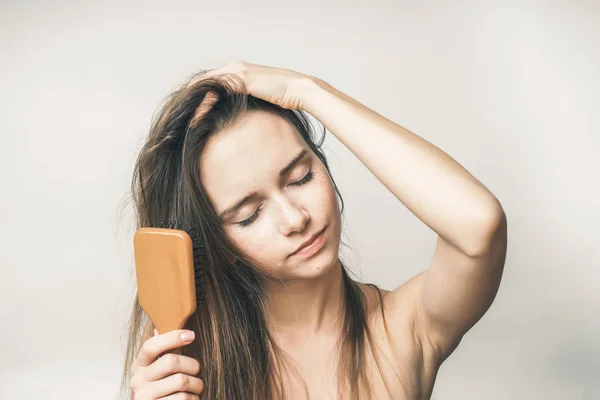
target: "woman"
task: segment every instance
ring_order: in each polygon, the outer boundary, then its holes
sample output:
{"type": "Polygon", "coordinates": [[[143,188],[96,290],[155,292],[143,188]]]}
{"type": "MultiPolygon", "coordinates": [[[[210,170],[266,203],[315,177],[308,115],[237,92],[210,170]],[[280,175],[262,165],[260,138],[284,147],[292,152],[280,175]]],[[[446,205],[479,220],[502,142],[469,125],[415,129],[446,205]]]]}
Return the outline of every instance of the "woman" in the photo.
{"type": "Polygon", "coordinates": [[[133,311],[125,374],[131,372],[128,389],[134,399],[370,399],[429,399],[439,367],[491,305],[500,284],[507,247],[506,218],[498,199],[445,152],[316,78],[288,70],[235,61],[222,68],[198,76],[173,94],[158,116],[137,161],[133,188],[139,226],[157,226],[163,221],[176,219],[199,227],[208,252],[204,289],[206,294],[185,329],[158,335],[136,302],[133,311]],[[391,292],[351,280],[338,255],[341,232],[341,212],[335,196],[339,194],[323,154],[303,111],[310,113],[354,153],[397,198],[439,236],[429,268],[391,292]],[[181,347],[182,354],[170,353],[181,347]]]}

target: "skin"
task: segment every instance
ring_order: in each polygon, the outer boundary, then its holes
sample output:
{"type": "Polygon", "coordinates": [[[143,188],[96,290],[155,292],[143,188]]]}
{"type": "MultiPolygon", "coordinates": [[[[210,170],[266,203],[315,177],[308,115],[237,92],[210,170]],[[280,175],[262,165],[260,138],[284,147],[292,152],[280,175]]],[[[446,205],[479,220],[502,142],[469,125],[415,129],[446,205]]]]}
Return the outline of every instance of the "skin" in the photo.
{"type": "MultiPolygon", "coordinates": [[[[368,318],[380,346],[390,362],[390,370],[384,370],[383,382],[375,382],[374,398],[415,399],[429,398],[439,366],[456,348],[464,335],[488,310],[499,288],[507,250],[507,227],[506,216],[498,200],[489,190],[446,153],[417,135],[378,114],[319,79],[292,71],[236,61],[211,74],[234,73],[245,82],[247,93],[287,108],[306,110],[315,117],[360,159],[363,163],[409,210],[438,235],[436,247],[427,269],[392,291],[385,292],[384,303],[389,331],[384,330],[378,313],[371,311],[368,318]],[[396,374],[401,377],[401,386],[392,383],[396,374]],[[392,385],[384,392],[384,381],[392,385]]],[[[275,338],[299,362],[301,372],[306,378],[312,399],[337,398],[329,379],[330,353],[336,333],[332,322],[341,302],[341,277],[337,262],[340,234],[340,217],[331,182],[324,168],[313,155],[280,180],[278,171],[305,146],[297,132],[277,118],[261,111],[246,116],[236,125],[214,137],[202,162],[203,180],[215,207],[219,212],[254,189],[261,193],[260,199],[246,206],[225,223],[227,232],[240,248],[285,279],[288,290],[271,288],[275,300],[269,315],[275,338]],[[315,257],[304,259],[288,256],[299,244],[327,224],[325,248],[315,257]],[[241,229],[236,223],[249,218],[260,207],[261,213],[252,225],[241,229]],[[288,186],[304,177],[311,167],[316,176],[304,186],[288,186]]],[[[152,394],[151,386],[196,393],[202,384],[194,379],[165,382],[171,375],[164,373],[165,379],[157,380],[160,373],[153,373],[154,382],[148,380],[149,370],[160,370],[160,360],[152,357],[167,345],[182,345],[176,331],[146,340],[140,355],[139,376],[141,391],[152,394]]],[[[376,297],[365,288],[370,310],[377,310],[376,297]]],[[[192,360],[184,360],[187,370],[197,367],[192,360]]],[[[182,373],[175,366],[169,373],[182,373]]],[[[297,390],[290,385],[290,394],[297,390]]]]}

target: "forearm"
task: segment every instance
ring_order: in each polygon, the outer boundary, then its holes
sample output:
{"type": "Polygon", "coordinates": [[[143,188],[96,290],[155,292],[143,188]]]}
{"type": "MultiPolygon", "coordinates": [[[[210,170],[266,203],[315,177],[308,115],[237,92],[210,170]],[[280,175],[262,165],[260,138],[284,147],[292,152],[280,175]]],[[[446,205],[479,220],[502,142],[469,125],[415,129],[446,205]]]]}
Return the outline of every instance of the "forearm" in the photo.
{"type": "Polygon", "coordinates": [[[314,78],[303,98],[302,108],[316,118],[361,160],[364,165],[414,214],[441,237],[468,254],[478,252],[480,248],[485,247],[490,225],[494,224],[502,213],[501,207],[495,196],[447,154],[429,142],[378,114],[324,82],[314,78]]]}

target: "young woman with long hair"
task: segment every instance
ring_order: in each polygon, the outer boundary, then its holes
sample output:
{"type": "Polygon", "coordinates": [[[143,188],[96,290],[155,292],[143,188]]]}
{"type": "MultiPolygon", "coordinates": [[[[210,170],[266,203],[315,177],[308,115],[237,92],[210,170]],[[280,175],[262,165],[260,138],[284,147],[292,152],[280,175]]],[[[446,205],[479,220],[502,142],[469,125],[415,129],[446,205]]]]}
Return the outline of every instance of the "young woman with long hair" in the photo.
{"type": "Polygon", "coordinates": [[[155,120],[137,160],[132,188],[138,228],[174,219],[198,228],[207,251],[204,297],[184,329],[158,335],[136,300],[132,311],[122,391],[136,400],[157,399],[265,400],[276,399],[429,399],[438,369],[468,331],[488,309],[496,295],[501,280],[507,247],[506,216],[497,198],[446,153],[420,137],[371,110],[320,79],[289,70],[235,61],[219,69],[196,75],[171,95],[155,120]],[[439,236],[429,267],[391,292],[353,280],[338,254],[341,242],[343,201],[331,175],[328,163],[305,112],[311,114],[342,142],[413,213],[439,236]],[[180,347],[181,354],[168,353],[180,347]]]}

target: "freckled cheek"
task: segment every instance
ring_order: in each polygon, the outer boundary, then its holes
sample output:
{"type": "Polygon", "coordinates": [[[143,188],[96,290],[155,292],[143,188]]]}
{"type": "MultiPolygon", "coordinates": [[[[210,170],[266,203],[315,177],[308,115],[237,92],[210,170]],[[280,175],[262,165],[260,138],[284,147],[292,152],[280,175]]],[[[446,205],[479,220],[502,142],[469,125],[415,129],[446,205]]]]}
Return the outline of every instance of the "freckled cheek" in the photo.
{"type": "Polygon", "coordinates": [[[318,205],[319,219],[320,217],[319,223],[330,225],[330,238],[333,239],[341,235],[341,219],[340,206],[334,186],[328,175],[325,175],[325,179],[319,182],[320,188],[320,204],[318,205]]]}
{"type": "Polygon", "coordinates": [[[318,189],[318,194],[313,198],[319,199],[317,203],[323,214],[329,214],[333,212],[335,207],[336,197],[335,191],[332,183],[329,179],[328,175],[324,171],[320,176],[320,180],[317,182],[315,182],[318,189]]]}
{"type": "Polygon", "coordinates": [[[258,261],[270,260],[269,259],[274,256],[270,254],[273,250],[272,246],[267,245],[274,242],[271,239],[255,232],[251,234],[238,234],[233,240],[234,244],[245,254],[258,261]]]}

